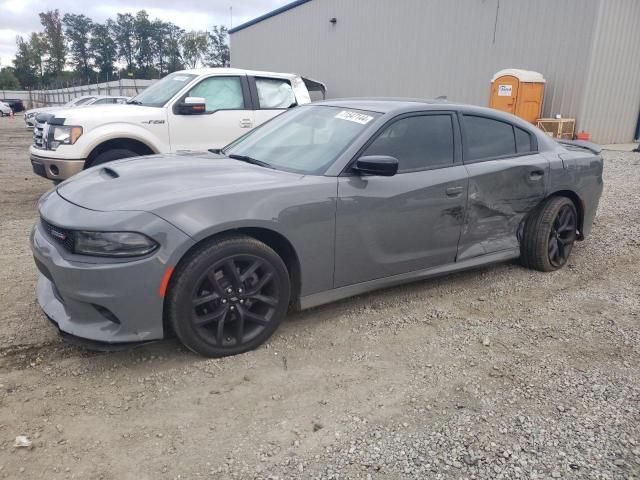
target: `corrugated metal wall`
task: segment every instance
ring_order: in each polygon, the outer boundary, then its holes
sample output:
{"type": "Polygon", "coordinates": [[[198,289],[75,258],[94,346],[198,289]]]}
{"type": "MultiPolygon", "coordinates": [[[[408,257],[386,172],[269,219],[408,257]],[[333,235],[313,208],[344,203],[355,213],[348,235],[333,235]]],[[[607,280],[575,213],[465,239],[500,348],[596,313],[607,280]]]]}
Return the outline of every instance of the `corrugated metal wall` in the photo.
{"type": "Polygon", "coordinates": [[[633,140],[640,110],[640,0],[603,0],[601,5],[587,84],[582,111],[581,126],[593,135],[594,139],[602,143],[628,142],[633,140]]]}
{"type": "MultiPolygon", "coordinates": [[[[408,96],[428,98],[446,94],[450,100],[483,105],[488,105],[490,79],[495,72],[503,68],[524,68],[542,72],[547,80],[544,107],[544,115],[559,113],[566,117],[576,117],[581,127],[588,79],[591,91],[602,82],[601,75],[588,76],[591,59],[596,30],[606,36],[608,31],[597,20],[601,9],[600,0],[402,0],[314,0],[231,35],[231,60],[234,67],[297,72],[327,82],[330,97],[359,96],[408,96]],[[333,26],[328,20],[335,16],[338,22],[333,26]]],[[[595,139],[604,142],[630,140],[604,134],[606,129],[594,123],[586,123],[595,139]]],[[[636,34],[640,23],[634,8],[630,8],[636,16],[635,26],[636,34]]],[[[588,122],[602,114],[595,109],[588,122]]],[[[621,0],[625,3],[640,4],[637,0],[621,0]]],[[[605,4],[615,3],[604,0],[602,11],[609,9],[605,4]]],[[[627,61],[638,61],[631,55],[627,61]]]]}

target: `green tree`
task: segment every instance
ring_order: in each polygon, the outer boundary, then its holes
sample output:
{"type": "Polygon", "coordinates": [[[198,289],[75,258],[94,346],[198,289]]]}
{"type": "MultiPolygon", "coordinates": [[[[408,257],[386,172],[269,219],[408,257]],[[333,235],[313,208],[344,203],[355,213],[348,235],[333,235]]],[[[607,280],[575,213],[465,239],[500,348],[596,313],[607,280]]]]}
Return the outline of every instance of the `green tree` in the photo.
{"type": "Polygon", "coordinates": [[[144,9],[136,13],[134,25],[135,52],[135,57],[139,73],[142,78],[153,78],[155,73],[154,64],[153,29],[152,23],[149,19],[149,15],[144,9]]]}
{"type": "Polygon", "coordinates": [[[94,72],[90,65],[91,59],[91,51],[90,47],[91,35],[94,25],[92,20],[83,14],[78,15],[74,14],[64,14],[62,21],[65,27],[65,34],[68,42],[73,64],[82,81],[84,81],[88,78],[92,77],[94,72]]]}
{"type": "Polygon", "coordinates": [[[180,43],[181,39],[184,34],[184,30],[173,24],[169,24],[168,33],[166,39],[166,45],[164,49],[164,53],[166,56],[166,64],[167,74],[184,68],[184,64],[182,60],[181,44],[180,43]]]}
{"type": "Polygon", "coordinates": [[[134,41],[135,29],[135,18],[130,13],[122,14],[118,13],[114,26],[114,36],[117,47],[118,58],[124,61],[128,72],[133,72],[135,68],[135,45],[134,41]]]}
{"type": "Polygon", "coordinates": [[[226,27],[222,26],[214,26],[212,31],[208,32],[208,51],[206,57],[206,64],[211,67],[228,67],[230,64],[230,51],[228,43],[228,32],[226,27]]]}
{"type": "Polygon", "coordinates": [[[109,18],[104,24],[94,24],[91,36],[90,45],[90,50],[93,57],[95,66],[99,72],[100,79],[104,81],[108,80],[113,77],[114,68],[114,64],[117,59],[118,52],[118,48],[114,39],[115,23],[109,18]]]}
{"type": "Polygon", "coordinates": [[[14,68],[10,67],[4,67],[0,72],[0,89],[5,90],[20,90],[20,83],[18,79],[14,73],[14,68]]]}
{"type": "Polygon", "coordinates": [[[59,10],[55,9],[39,13],[40,21],[44,28],[43,37],[46,47],[47,59],[45,63],[45,69],[47,74],[52,77],[58,76],[64,69],[66,62],[66,49],[62,23],[59,10]]]}
{"type": "Polygon", "coordinates": [[[187,68],[197,68],[203,61],[208,49],[207,33],[201,32],[191,31],[182,36],[181,43],[183,53],[182,56],[184,63],[187,68]]]}
{"type": "Polygon", "coordinates": [[[20,36],[16,37],[17,52],[14,61],[14,74],[23,88],[36,88],[41,87],[44,73],[44,62],[45,50],[44,43],[40,34],[34,32],[30,36],[28,41],[20,36]]]}

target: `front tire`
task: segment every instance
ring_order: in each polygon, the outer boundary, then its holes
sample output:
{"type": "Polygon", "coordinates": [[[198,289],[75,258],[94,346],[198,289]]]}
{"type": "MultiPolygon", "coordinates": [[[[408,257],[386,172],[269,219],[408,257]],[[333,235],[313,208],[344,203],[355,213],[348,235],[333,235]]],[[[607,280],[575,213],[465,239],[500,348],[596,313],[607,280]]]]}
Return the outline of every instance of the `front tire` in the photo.
{"type": "Polygon", "coordinates": [[[125,149],[111,149],[97,155],[91,162],[90,167],[106,163],[117,160],[138,156],[139,154],[131,150],[125,149]]]}
{"type": "Polygon", "coordinates": [[[214,240],[191,253],[176,269],[172,276],[166,303],[167,318],[178,337],[185,346],[196,353],[209,357],[218,357],[238,354],[254,349],[266,341],[275,331],[287,313],[290,295],[290,283],[288,271],[281,257],[268,246],[250,237],[239,235],[214,240]]]}
{"type": "Polygon", "coordinates": [[[525,224],[523,239],[521,243],[521,260],[524,266],[541,271],[548,272],[557,270],[563,267],[568,260],[577,236],[577,213],[575,205],[568,197],[552,197],[534,211],[525,224]]]}

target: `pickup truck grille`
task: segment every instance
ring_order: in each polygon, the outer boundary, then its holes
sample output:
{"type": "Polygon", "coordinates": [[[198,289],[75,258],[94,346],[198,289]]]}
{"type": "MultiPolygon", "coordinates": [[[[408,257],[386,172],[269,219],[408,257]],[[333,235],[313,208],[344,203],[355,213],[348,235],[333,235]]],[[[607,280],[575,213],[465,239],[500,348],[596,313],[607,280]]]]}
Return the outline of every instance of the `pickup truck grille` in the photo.
{"type": "Polygon", "coordinates": [[[63,246],[68,252],[73,252],[74,242],[74,232],[71,230],[56,226],[48,222],[41,217],[41,223],[43,228],[47,235],[57,243],[63,246]]]}
{"type": "Polygon", "coordinates": [[[47,149],[48,124],[44,123],[36,123],[34,128],[33,135],[33,147],[40,149],[47,149]]]}

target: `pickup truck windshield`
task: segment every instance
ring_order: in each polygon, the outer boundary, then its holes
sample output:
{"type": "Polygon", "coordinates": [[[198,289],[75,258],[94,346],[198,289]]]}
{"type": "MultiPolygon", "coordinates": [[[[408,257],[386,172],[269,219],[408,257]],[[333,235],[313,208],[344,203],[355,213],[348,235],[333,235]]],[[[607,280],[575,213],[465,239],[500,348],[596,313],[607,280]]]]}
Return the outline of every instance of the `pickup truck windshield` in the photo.
{"type": "Polygon", "coordinates": [[[380,113],[329,106],[301,106],[288,111],[242,137],[223,149],[224,154],[231,157],[242,157],[256,160],[273,168],[305,174],[322,175],[340,155],[380,113]]]}
{"type": "Polygon", "coordinates": [[[162,80],[155,83],[127,102],[128,103],[152,107],[162,107],[179,91],[196,77],[196,75],[177,72],[165,76],[162,80]]]}

